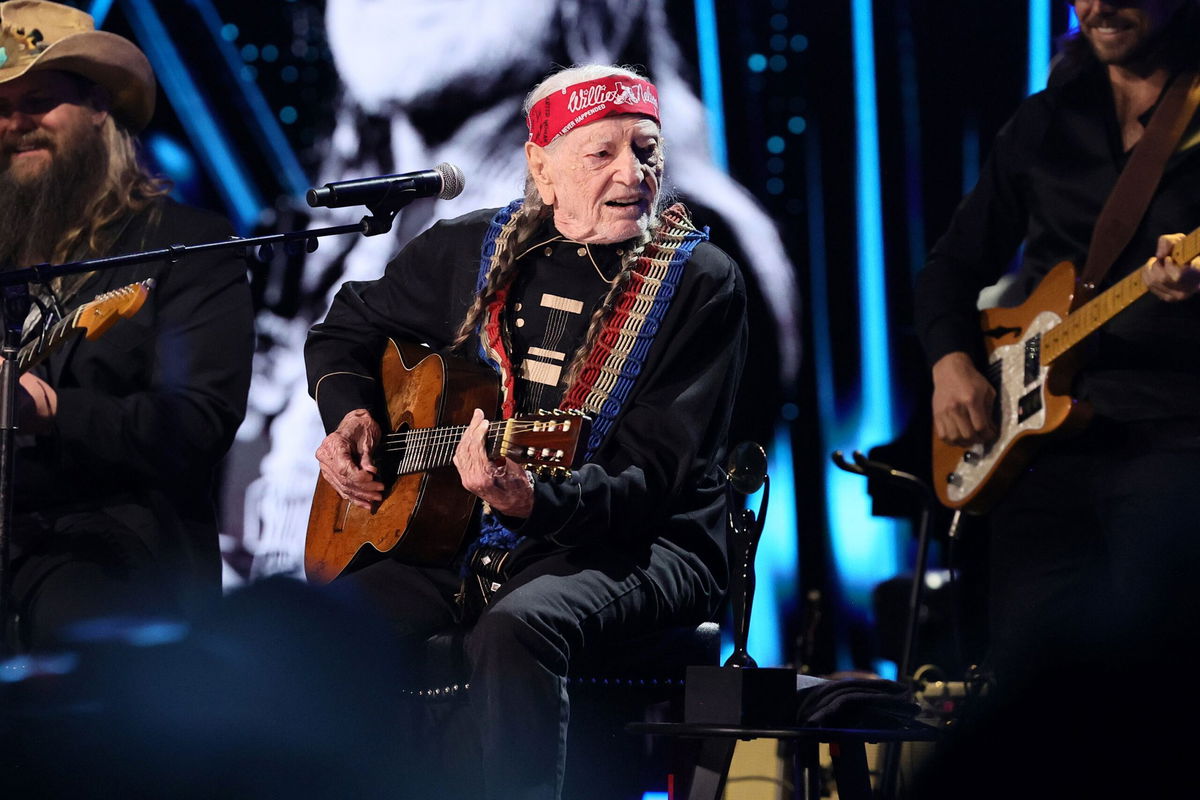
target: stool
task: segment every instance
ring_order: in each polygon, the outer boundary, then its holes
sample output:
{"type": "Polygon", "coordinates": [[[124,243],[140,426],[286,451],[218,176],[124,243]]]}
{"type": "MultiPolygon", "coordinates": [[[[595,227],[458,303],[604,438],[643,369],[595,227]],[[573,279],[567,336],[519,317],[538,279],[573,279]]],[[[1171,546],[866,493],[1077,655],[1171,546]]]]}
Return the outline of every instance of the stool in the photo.
{"type": "MultiPolygon", "coordinates": [[[[592,652],[581,653],[570,666],[569,691],[571,702],[564,797],[574,800],[640,800],[643,792],[665,783],[670,761],[667,753],[672,745],[650,737],[631,737],[625,730],[626,724],[679,717],[686,669],[690,665],[719,663],[720,627],[713,621],[694,626],[679,626],[651,633],[592,652]]],[[[427,640],[422,667],[423,687],[413,691],[424,700],[430,729],[441,731],[450,754],[447,765],[458,778],[472,782],[468,790],[477,790],[478,743],[465,705],[468,673],[463,650],[464,632],[455,630],[435,634],[427,640]]]]}

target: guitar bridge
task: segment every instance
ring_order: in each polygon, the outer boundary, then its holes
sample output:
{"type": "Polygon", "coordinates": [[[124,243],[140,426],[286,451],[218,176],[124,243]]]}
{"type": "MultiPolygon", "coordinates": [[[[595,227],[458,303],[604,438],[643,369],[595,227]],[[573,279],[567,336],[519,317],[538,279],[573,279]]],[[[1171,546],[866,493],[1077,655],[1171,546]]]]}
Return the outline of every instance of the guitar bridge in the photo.
{"type": "Polygon", "coordinates": [[[1039,412],[1043,407],[1043,403],[1040,388],[1025,394],[1019,399],[1017,408],[1018,412],[1018,421],[1023,422],[1039,412]]]}

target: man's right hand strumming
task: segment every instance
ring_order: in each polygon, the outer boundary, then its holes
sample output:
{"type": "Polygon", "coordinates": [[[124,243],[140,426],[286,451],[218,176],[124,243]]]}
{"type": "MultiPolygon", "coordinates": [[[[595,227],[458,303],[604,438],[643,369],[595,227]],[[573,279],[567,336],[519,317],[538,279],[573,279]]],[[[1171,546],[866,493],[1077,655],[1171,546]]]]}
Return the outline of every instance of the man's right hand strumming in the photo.
{"type": "Polygon", "coordinates": [[[321,474],[340,496],[351,501],[354,505],[367,509],[382,500],[383,484],[375,479],[377,469],[370,456],[381,437],[381,428],[366,409],[358,409],[348,413],[334,430],[320,444],[315,454],[321,466],[321,474]]]}
{"type": "Polygon", "coordinates": [[[997,435],[992,413],[996,397],[995,389],[976,368],[970,356],[966,352],[956,351],[939,358],[932,368],[933,385],[932,414],[935,435],[943,442],[963,447],[993,441],[997,435]]]}

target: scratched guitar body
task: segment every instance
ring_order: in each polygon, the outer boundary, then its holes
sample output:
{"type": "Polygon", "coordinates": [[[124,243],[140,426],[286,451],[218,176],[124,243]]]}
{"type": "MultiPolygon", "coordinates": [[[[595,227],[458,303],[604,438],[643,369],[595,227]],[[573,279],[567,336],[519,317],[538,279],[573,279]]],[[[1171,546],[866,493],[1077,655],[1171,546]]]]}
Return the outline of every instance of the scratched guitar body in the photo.
{"type": "Polygon", "coordinates": [[[946,506],[979,513],[988,510],[1027,464],[1037,446],[1050,436],[1072,433],[1088,423],[1089,409],[1070,396],[1070,385],[1079,367],[1078,354],[1070,354],[1043,365],[1042,339],[1070,315],[1077,277],[1072,263],[1062,262],[1049,272],[1026,301],[1017,307],[987,309],[980,313],[988,364],[985,373],[997,392],[995,411],[999,437],[989,445],[961,448],[933,439],[933,480],[938,497],[946,506]]]}
{"type": "Polygon", "coordinates": [[[305,553],[306,574],[313,583],[329,582],[345,571],[386,555],[414,564],[448,565],[461,548],[477,499],[462,487],[452,458],[476,407],[484,410],[491,420],[483,440],[489,459],[510,458],[542,480],[564,480],[582,460],[591,418],[577,410],[536,411],[496,421],[500,392],[496,375],[490,370],[456,358],[444,357],[422,347],[391,341],[382,358],[379,375],[387,406],[390,429],[374,453],[378,479],[385,484],[383,501],[373,511],[359,508],[342,499],[322,478],[318,478],[310,514],[305,553]]]}
{"type": "MultiPolygon", "coordinates": [[[[344,501],[323,478],[318,478],[310,514],[305,553],[305,571],[310,582],[327,583],[343,572],[358,556],[362,564],[389,554],[417,564],[448,564],[460,548],[477,499],[463,488],[452,464],[421,472],[395,475],[395,458],[377,458],[381,478],[386,487],[383,501],[371,512],[344,501]]],[[[495,374],[461,360],[446,358],[420,346],[394,341],[389,344],[381,361],[380,376],[392,432],[468,424],[475,408],[482,408],[493,418],[498,407],[498,387],[495,374]]]]}

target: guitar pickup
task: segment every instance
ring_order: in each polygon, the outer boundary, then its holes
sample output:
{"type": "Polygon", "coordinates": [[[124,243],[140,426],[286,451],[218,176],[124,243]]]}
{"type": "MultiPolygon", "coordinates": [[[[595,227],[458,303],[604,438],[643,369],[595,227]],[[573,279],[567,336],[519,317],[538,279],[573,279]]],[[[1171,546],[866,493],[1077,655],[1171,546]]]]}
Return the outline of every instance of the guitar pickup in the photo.
{"type": "Polygon", "coordinates": [[[1023,422],[1043,409],[1043,403],[1040,388],[1025,394],[1019,399],[1017,408],[1018,412],[1018,421],[1023,422]]]}
{"type": "Polygon", "coordinates": [[[1037,382],[1041,374],[1040,352],[1041,334],[1039,333],[1029,338],[1024,344],[1024,381],[1026,386],[1037,382]]]}

